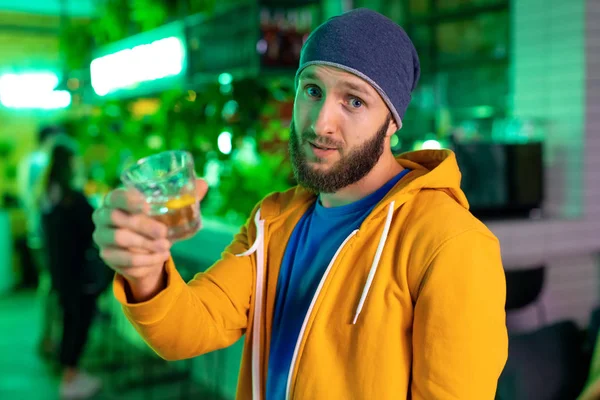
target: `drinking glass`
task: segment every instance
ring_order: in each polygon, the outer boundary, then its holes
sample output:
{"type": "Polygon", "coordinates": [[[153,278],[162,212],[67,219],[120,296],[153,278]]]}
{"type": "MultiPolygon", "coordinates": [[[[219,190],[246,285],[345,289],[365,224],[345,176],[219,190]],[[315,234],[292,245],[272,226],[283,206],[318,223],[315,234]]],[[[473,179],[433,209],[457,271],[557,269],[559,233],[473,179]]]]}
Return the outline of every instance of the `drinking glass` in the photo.
{"type": "Polygon", "coordinates": [[[199,201],[196,191],[196,179],[193,158],[189,152],[183,151],[166,151],[141,159],[124,170],[121,175],[122,182],[128,187],[141,192],[149,206],[148,215],[168,226],[168,239],[172,241],[182,240],[192,236],[201,228],[199,201]]]}

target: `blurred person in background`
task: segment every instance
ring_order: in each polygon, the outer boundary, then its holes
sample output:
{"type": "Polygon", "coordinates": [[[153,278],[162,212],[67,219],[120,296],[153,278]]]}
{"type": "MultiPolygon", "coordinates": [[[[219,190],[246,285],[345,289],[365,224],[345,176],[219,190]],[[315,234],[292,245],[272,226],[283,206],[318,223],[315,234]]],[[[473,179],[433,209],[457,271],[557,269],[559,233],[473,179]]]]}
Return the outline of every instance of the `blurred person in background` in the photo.
{"type": "Polygon", "coordinates": [[[62,334],[59,353],[59,361],[62,368],[62,377],[60,392],[62,398],[87,398],[98,392],[102,386],[100,379],[91,376],[79,369],[79,363],[87,342],[90,330],[96,311],[97,298],[101,289],[98,277],[102,274],[94,269],[100,266],[89,262],[87,255],[93,245],[92,236],[94,228],[92,220],[93,209],[76,183],[81,180],[82,171],[81,158],[77,155],[75,142],[61,141],[56,143],[50,153],[49,165],[45,174],[43,190],[40,199],[43,231],[48,254],[49,267],[53,287],[58,295],[63,315],[62,334]]]}
{"type": "MultiPolygon", "coordinates": [[[[111,192],[93,216],[97,227],[94,236],[104,259],[116,272],[114,293],[131,323],[154,350],[167,360],[188,358],[231,345],[246,334],[238,385],[238,399],[437,399],[492,400],[495,396],[497,382],[508,356],[508,340],[504,312],[506,287],[498,239],[468,211],[468,202],[460,188],[460,172],[454,154],[448,150],[425,150],[394,157],[389,141],[399,128],[420,74],[418,55],[410,39],[396,23],[371,10],[357,9],[330,19],[312,32],[302,48],[289,145],[289,149],[298,186],[287,191],[271,194],[261,201],[215,265],[186,284],[172,261],[166,226],[144,214],[145,201],[139,193],[122,189],[111,192]]],[[[198,180],[198,194],[201,199],[208,187],[198,180]]]]}
{"type": "Polygon", "coordinates": [[[40,301],[42,319],[41,324],[41,335],[38,347],[39,354],[44,357],[49,358],[55,355],[56,344],[55,340],[58,335],[58,323],[60,316],[57,297],[53,294],[49,271],[46,260],[45,248],[41,226],[41,215],[38,199],[41,186],[43,172],[48,167],[49,153],[58,137],[67,136],[59,125],[49,125],[40,129],[37,139],[38,145],[36,149],[25,156],[19,165],[18,172],[18,190],[20,201],[26,216],[27,248],[31,263],[23,263],[32,265],[36,271],[29,272],[37,274],[38,294],[40,301]]]}

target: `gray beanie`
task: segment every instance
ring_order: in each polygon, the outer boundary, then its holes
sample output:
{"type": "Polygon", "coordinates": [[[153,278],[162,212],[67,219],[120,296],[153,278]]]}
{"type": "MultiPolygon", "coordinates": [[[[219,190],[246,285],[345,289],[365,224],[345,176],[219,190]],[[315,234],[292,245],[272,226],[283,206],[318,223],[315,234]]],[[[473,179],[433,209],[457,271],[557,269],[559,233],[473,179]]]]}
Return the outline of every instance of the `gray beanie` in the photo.
{"type": "Polygon", "coordinates": [[[384,100],[399,128],[405,112],[411,99],[411,93],[417,85],[420,73],[419,59],[413,44],[403,29],[390,19],[372,10],[359,8],[332,18],[322,24],[309,36],[302,49],[299,68],[296,74],[296,85],[301,71],[311,65],[323,65],[336,67],[356,75],[371,84],[384,100]]]}

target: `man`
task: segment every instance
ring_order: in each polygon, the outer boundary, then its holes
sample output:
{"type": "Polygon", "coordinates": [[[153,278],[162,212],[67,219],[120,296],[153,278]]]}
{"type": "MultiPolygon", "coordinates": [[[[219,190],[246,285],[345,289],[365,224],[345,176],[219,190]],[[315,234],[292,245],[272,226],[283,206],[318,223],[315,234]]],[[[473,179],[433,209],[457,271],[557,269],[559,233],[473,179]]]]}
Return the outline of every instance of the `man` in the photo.
{"type": "MultiPolygon", "coordinates": [[[[265,197],[255,208],[248,221],[212,268],[184,284],[170,257],[165,227],[139,213],[144,203],[135,193],[118,190],[108,195],[104,206],[95,213],[96,238],[106,262],[118,272],[113,289],[131,323],[159,355],[170,360],[191,357],[228,346],[246,334],[238,387],[239,399],[494,399],[496,383],[507,357],[507,337],[505,325],[505,285],[498,240],[468,212],[468,203],[460,188],[460,173],[451,151],[421,151],[394,158],[390,148],[390,137],[401,127],[402,119],[419,76],[418,56],[409,38],[397,24],[370,10],[358,9],[329,20],[312,33],[302,50],[289,147],[299,187],[265,197]]],[[[201,197],[207,186],[200,181],[201,197]]]]}

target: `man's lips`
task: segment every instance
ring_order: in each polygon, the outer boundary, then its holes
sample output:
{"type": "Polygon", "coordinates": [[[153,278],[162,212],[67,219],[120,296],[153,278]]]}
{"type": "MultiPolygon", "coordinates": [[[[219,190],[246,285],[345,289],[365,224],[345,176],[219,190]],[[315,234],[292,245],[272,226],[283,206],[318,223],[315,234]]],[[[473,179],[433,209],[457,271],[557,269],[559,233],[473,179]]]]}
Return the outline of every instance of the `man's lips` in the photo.
{"type": "Polygon", "coordinates": [[[316,142],[309,141],[308,142],[312,147],[323,150],[337,150],[337,148],[335,147],[327,146],[315,143],[316,142]]]}
{"type": "Polygon", "coordinates": [[[310,149],[313,155],[318,159],[324,159],[329,157],[334,154],[337,150],[337,148],[326,147],[321,145],[318,145],[313,142],[309,141],[308,144],[309,142],[310,149]]]}

